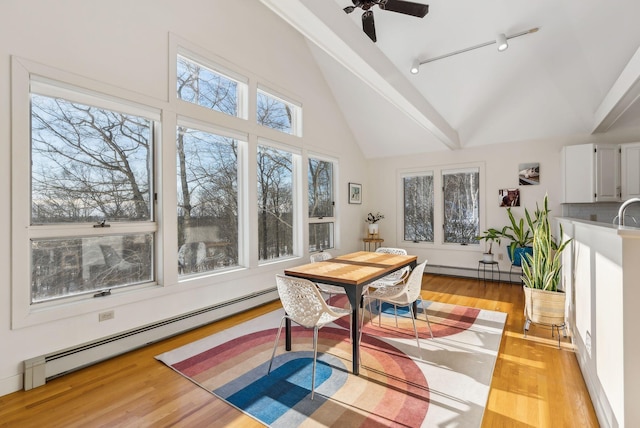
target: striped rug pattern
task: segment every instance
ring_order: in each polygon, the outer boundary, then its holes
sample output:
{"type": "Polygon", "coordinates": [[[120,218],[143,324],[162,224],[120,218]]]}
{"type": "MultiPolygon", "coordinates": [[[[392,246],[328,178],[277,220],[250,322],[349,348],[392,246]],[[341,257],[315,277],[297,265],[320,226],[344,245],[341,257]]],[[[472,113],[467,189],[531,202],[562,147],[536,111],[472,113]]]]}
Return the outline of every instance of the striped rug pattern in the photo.
{"type": "MultiPolygon", "coordinates": [[[[361,347],[361,368],[359,377],[351,375],[351,343],[348,337],[349,322],[345,319],[320,329],[315,398],[311,400],[312,331],[293,326],[291,352],[284,351],[284,333],[279,345],[271,374],[266,373],[282,311],[276,311],[156,357],[165,364],[203,388],[268,426],[279,427],[308,426],[400,426],[404,427],[437,426],[480,426],[505,321],[507,314],[425,301],[420,304],[418,322],[422,352],[418,351],[412,325],[406,308],[398,308],[398,328],[395,328],[394,307],[382,307],[381,326],[378,326],[378,309],[373,307],[373,320],[366,311],[361,347]],[[424,317],[424,309],[429,316],[434,335],[431,340],[424,317]]],[[[339,296],[330,303],[343,306],[347,304],[345,296],[339,296]]]]}

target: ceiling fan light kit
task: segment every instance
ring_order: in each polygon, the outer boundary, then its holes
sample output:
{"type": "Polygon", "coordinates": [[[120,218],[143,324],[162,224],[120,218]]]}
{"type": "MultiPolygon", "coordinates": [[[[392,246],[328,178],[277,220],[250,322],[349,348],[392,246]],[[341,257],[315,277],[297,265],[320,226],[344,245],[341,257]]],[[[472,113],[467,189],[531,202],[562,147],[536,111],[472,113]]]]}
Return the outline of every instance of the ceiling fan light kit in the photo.
{"type": "Polygon", "coordinates": [[[507,40],[533,33],[539,31],[539,26],[531,29],[507,36],[503,33],[499,34],[495,40],[490,41],[456,51],[421,61],[417,60],[417,59],[413,61],[410,71],[413,74],[418,74],[420,66],[434,61],[446,58],[483,47],[494,44],[497,44],[498,51],[503,52],[508,48],[508,44],[507,40]]]}
{"type": "Polygon", "coordinates": [[[348,6],[343,9],[345,13],[350,14],[357,8],[363,9],[362,20],[362,28],[366,35],[375,43],[377,40],[373,12],[371,9],[373,6],[378,5],[380,9],[384,10],[422,18],[428,13],[428,5],[402,0],[352,0],[353,6],[348,6]]]}

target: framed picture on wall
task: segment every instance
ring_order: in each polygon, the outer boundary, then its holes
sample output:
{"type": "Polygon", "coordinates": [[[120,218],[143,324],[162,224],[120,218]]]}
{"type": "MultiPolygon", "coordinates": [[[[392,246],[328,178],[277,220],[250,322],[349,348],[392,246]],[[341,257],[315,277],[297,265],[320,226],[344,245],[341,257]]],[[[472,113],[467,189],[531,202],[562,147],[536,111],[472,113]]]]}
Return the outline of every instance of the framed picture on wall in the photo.
{"type": "Polygon", "coordinates": [[[499,206],[503,207],[507,207],[520,206],[520,194],[519,189],[515,188],[516,189],[499,189],[499,206]]]}
{"type": "Polygon", "coordinates": [[[357,183],[349,183],[349,203],[352,204],[361,204],[362,202],[362,185],[357,183]]]}
{"type": "Polygon", "coordinates": [[[540,168],[539,163],[525,163],[519,165],[519,185],[538,185],[540,181],[540,168]]]}

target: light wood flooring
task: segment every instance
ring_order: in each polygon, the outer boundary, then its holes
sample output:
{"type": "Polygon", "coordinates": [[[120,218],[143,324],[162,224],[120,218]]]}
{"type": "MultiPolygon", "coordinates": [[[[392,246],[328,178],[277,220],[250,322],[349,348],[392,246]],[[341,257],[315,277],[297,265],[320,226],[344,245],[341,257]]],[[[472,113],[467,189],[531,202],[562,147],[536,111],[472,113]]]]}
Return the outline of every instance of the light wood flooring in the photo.
{"type": "MultiPolygon", "coordinates": [[[[0,427],[214,427],[232,426],[249,427],[261,425],[192,383],[154,359],[155,356],[273,310],[280,306],[278,301],[271,303],[52,380],[43,386],[29,391],[20,391],[0,398],[0,427]]],[[[430,300],[509,313],[494,373],[482,427],[598,427],[598,422],[574,353],[568,341],[563,339],[563,347],[559,350],[548,329],[533,327],[527,338],[523,338],[523,292],[517,284],[487,283],[486,287],[478,280],[426,275],[423,280],[423,297],[430,300]]]]}

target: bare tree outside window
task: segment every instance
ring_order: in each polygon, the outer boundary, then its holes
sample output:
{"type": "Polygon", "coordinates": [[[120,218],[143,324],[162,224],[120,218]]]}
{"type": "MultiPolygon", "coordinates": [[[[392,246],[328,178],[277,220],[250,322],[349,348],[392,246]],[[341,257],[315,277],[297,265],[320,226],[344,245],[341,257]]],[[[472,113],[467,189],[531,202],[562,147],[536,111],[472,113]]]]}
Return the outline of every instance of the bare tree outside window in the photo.
{"type": "Polygon", "coordinates": [[[217,269],[238,265],[238,142],[231,138],[179,126],[177,134],[178,226],[178,266],[180,275],[211,271],[217,269]]]}
{"type": "Polygon", "coordinates": [[[313,158],[309,158],[308,165],[308,205],[309,227],[309,251],[318,251],[334,247],[333,227],[333,222],[329,221],[334,218],[334,200],[333,191],[334,187],[333,176],[333,162],[313,158]]]}
{"type": "Polygon", "coordinates": [[[479,241],[474,238],[479,235],[479,173],[478,169],[467,169],[469,170],[443,171],[444,207],[444,243],[451,243],[479,245],[479,241]]]}
{"type": "Polygon", "coordinates": [[[153,157],[152,152],[153,127],[150,119],[52,97],[31,94],[31,222],[34,236],[31,246],[32,289],[31,296],[32,303],[153,280],[153,233],[110,235],[101,233],[101,229],[88,228],[87,223],[108,222],[112,225],[153,221],[152,198],[153,157]],[[38,239],[39,224],[79,224],[90,236],[50,236],[38,239]]]}
{"type": "Polygon", "coordinates": [[[434,242],[434,193],[433,174],[404,177],[403,181],[404,195],[404,240],[416,242],[434,242]]]}
{"type": "Polygon", "coordinates": [[[289,134],[294,134],[293,129],[293,106],[286,103],[259,90],[257,96],[257,123],[264,126],[289,134]]]}
{"type": "Polygon", "coordinates": [[[288,152],[263,145],[259,145],[257,155],[258,216],[259,222],[258,226],[259,242],[259,260],[268,260],[293,255],[293,155],[288,152]]]}
{"type": "Polygon", "coordinates": [[[177,90],[178,98],[189,102],[233,116],[238,116],[238,82],[197,63],[178,55],[177,64],[177,90]]]}

